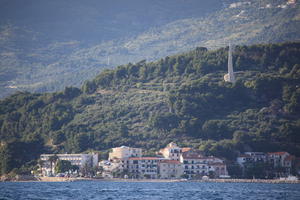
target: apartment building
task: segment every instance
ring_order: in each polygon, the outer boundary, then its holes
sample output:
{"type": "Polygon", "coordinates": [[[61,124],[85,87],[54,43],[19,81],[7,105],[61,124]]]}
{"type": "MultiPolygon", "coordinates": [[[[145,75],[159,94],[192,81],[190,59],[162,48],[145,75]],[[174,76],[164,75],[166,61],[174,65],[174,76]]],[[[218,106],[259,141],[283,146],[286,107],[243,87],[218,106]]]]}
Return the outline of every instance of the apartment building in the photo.
{"type": "Polygon", "coordinates": [[[247,162],[266,162],[267,160],[267,155],[265,153],[261,152],[245,152],[245,153],[237,157],[237,163],[242,166],[247,162]]]}
{"type": "Polygon", "coordinates": [[[159,154],[160,154],[165,158],[167,159],[179,161],[180,157],[180,156],[182,152],[181,148],[177,146],[177,144],[173,142],[169,143],[165,148],[159,150],[159,154]]]}
{"type": "Polygon", "coordinates": [[[125,146],[121,146],[121,147],[112,148],[112,152],[110,153],[109,154],[109,160],[118,159],[120,159],[132,157],[141,157],[142,155],[142,149],[140,148],[134,148],[125,146]]]}
{"type": "Polygon", "coordinates": [[[112,173],[117,171],[123,176],[137,178],[181,178],[184,174],[189,178],[200,178],[203,176],[213,175],[214,177],[218,177],[228,175],[226,166],[223,160],[212,156],[204,156],[200,151],[192,149],[188,147],[184,148],[180,148],[176,143],[172,142],[158,152],[162,157],[142,157],[142,149],[122,146],[122,147],[113,148],[112,152],[109,155],[109,160],[103,164],[104,170],[112,173]]]}
{"type": "Polygon", "coordinates": [[[195,178],[205,176],[215,176],[213,177],[227,176],[228,174],[227,170],[226,165],[222,159],[211,156],[208,157],[203,155],[201,151],[195,150],[191,150],[183,153],[182,154],[180,158],[180,162],[183,163],[184,171],[184,175],[185,173],[188,178],[195,178]]]}
{"type": "Polygon", "coordinates": [[[158,164],[159,173],[159,177],[165,179],[177,178],[181,178],[184,173],[183,166],[184,165],[180,162],[176,160],[161,160],[158,164]]]}
{"type": "Polygon", "coordinates": [[[160,161],[164,160],[164,158],[154,157],[131,157],[127,159],[123,159],[121,163],[122,163],[121,168],[123,171],[127,171],[132,177],[137,178],[149,178],[154,179],[158,178],[159,171],[158,170],[158,165],[160,161]]]}
{"type": "Polygon", "coordinates": [[[95,153],[91,154],[42,154],[40,157],[41,160],[45,162],[43,163],[42,168],[42,174],[46,176],[53,174],[55,166],[56,165],[52,163],[52,165],[50,161],[52,156],[57,156],[57,160],[64,160],[68,161],[73,165],[77,166],[80,168],[84,167],[82,166],[94,167],[98,165],[98,154],[93,154],[95,153]],[[52,170],[51,167],[51,165],[52,166],[52,170]]]}

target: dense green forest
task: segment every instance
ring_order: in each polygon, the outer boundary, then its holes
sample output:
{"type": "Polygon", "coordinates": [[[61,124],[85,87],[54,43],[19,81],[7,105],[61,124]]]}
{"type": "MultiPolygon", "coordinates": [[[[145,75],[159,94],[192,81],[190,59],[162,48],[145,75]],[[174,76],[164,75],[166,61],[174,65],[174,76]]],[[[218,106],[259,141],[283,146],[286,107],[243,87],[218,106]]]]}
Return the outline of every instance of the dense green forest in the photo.
{"type": "Polygon", "coordinates": [[[233,161],[240,152],[249,151],[286,151],[300,157],[300,42],[289,43],[246,46],[236,46],[233,57],[237,80],[234,84],[223,81],[223,77],[227,70],[227,60],[228,48],[209,51],[204,47],[199,47],[192,51],[183,54],[166,57],[155,62],[146,63],[144,60],[136,63],[119,66],[112,70],[106,70],[91,80],[85,82],[80,89],[73,87],[68,87],[63,91],[43,94],[20,92],[0,101],[0,164],[1,174],[7,173],[13,170],[19,173],[25,173],[33,166],[41,153],[78,152],[98,151],[104,159],[109,149],[116,146],[125,145],[147,149],[147,154],[152,155],[160,148],[173,140],[181,146],[190,146],[201,150],[210,155],[214,155],[225,158],[229,161],[233,161]]]}
{"type": "Polygon", "coordinates": [[[210,49],[217,49],[227,45],[230,40],[233,44],[246,45],[261,43],[274,43],[300,40],[300,6],[299,2],[293,5],[287,4],[287,0],[166,0],[126,0],[90,0],[84,3],[79,0],[54,0],[50,2],[37,0],[27,0],[27,3],[22,3],[18,0],[1,0],[0,5],[0,98],[3,98],[17,91],[26,91],[42,93],[47,92],[61,91],[67,86],[81,87],[84,81],[92,78],[102,70],[131,62],[147,59],[147,62],[154,61],[163,57],[189,51],[199,46],[204,46],[210,49]]]}

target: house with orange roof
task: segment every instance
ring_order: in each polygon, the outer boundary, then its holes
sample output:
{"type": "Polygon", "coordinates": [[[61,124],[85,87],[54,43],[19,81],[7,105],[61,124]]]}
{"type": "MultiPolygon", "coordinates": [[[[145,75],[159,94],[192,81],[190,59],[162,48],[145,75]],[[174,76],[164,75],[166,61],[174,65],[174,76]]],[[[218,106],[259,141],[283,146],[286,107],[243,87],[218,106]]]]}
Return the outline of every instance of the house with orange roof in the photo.
{"type": "Polygon", "coordinates": [[[175,160],[179,161],[179,158],[182,152],[181,148],[179,147],[178,146],[176,143],[172,142],[170,143],[164,148],[159,150],[159,154],[161,154],[164,158],[168,159],[175,160]]]}
{"type": "Polygon", "coordinates": [[[147,178],[154,179],[158,178],[158,165],[160,161],[165,160],[164,158],[154,157],[132,157],[125,160],[126,161],[126,165],[124,165],[123,171],[124,169],[127,171],[135,178],[147,178]]]}
{"type": "Polygon", "coordinates": [[[214,177],[227,176],[228,174],[225,162],[221,159],[213,156],[205,156],[201,151],[197,150],[192,150],[182,153],[182,154],[180,158],[180,162],[183,163],[184,170],[184,174],[189,178],[200,178],[204,176],[208,176],[209,175],[214,177]]]}
{"type": "Polygon", "coordinates": [[[267,155],[265,153],[261,152],[245,152],[245,153],[237,157],[237,160],[236,160],[239,165],[242,166],[246,163],[249,162],[266,162],[267,160],[267,155]]]}
{"type": "Polygon", "coordinates": [[[287,163],[285,163],[286,158],[290,156],[291,155],[287,152],[272,152],[268,153],[268,162],[272,164],[275,168],[278,167],[289,167],[289,164],[287,163]],[[286,164],[288,165],[285,165],[286,164]]]}

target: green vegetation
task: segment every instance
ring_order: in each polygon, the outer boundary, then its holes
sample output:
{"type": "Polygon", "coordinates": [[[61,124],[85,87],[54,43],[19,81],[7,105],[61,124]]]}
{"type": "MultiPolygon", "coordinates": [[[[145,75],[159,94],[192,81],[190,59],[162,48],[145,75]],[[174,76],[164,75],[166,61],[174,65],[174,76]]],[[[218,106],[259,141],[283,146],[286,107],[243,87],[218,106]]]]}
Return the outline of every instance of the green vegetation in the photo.
{"type": "MultiPolygon", "coordinates": [[[[226,158],[228,162],[233,161],[239,152],[248,151],[287,151],[293,155],[300,156],[300,123],[299,119],[300,107],[300,42],[291,43],[247,46],[236,46],[234,54],[234,67],[237,81],[233,84],[224,82],[223,77],[227,69],[227,49],[223,48],[213,51],[199,47],[188,53],[167,57],[156,62],[147,63],[143,60],[137,63],[120,66],[113,70],[106,70],[92,80],[86,82],[81,89],[70,87],[61,92],[43,94],[17,93],[0,101],[0,138],[1,142],[0,155],[1,174],[6,173],[16,168],[30,169],[36,162],[40,153],[50,152],[55,153],[74,153],[95,150],[101,152],[103,158],[110,148],[122,145],[126,145],[148,149],[150,154],[173,140],[181,146],[190,146],[201,150],[208,154],[226,158]]],[[[257,169],[249,168],[249,174],[256,174],[257,169]]]]}
{"type": "Polygon", "coordinates": [[[79,167],[75,165],[72,165],[70,161],[62,160],[58,160],[55,166],[55,171],[56,175],[58,173],[63,173],[71,171],[74,172],[77,170],[78,172],[79,168],[79,167]]]}
{"type": "MultiPolygon", "coordinates": [[[[151,61],[167,56],[194,49],[198,46],[205,46],[211,49],[215,49],[225,46],[230,41],[235,44],[246,45],[261,43],[273,43],[300,40],[300,18],[300,3],[279,9],[278,5],[287,3],[287,0],[268,0],[250,1],[251,5],[245,4],[235,8],[229,8],[229,4],[237,0],[212,0],[208,1],[192,0],[187,1],[179,0],[131,0],[127,1],[115,0],[105,3],[101,1],[91,1],[84,3],[78,0],[71,4],[57,0],[52,0],[51,3],[32,0],[26,5],[19,4],[14,0],[10,0],[0,7],[0,97],[4,97],[16,91],[45,92],[61,91],[67,86],[73,86],[80,87],[86,79],[90,79],[104,69],[130,62],[136,62],[143,59],[151,61]],[[271,8],[266,8],[266,4],[272,4],[271,8]],[[19,10],[17,15],[11,9],[19,10]],[[35,16],[30,18],[22,16],[35,16]],[[222,6],[225,1],[225,8],[222,6]]],[[[176,70],[180,72],[183,65],[177,65],[176,70]]],[[[249,0],[238,0],[242,2],[249,0]]],[[[206,70],[204,66],[202,70],[206,70]]]]}

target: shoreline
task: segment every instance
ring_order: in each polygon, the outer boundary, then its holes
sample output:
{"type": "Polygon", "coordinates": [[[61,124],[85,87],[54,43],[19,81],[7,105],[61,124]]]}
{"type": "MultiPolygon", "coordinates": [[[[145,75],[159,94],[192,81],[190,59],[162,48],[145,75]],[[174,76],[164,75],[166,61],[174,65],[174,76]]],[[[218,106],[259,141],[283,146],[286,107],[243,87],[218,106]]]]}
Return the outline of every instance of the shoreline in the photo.
{"type": "Polygon", "coordinates": [[[36,178],[32,177],[34,178],[30,180],[26,179],[22,180],[23,179],[17,180],[11,180],[1,181],[4,182],[71,182],[88,181],[92,181],[113,182],[159,182],[163,183],[176,182],[195,182],[220,183],[257,183],[278,184],[300,184],[300,180],[293,180],[271,179],[219,179],[197,180],[175,179],[132,179],[116,178],[108,179],[86,178],[78,178],[56,177],[40,177],[36,178]]]}

